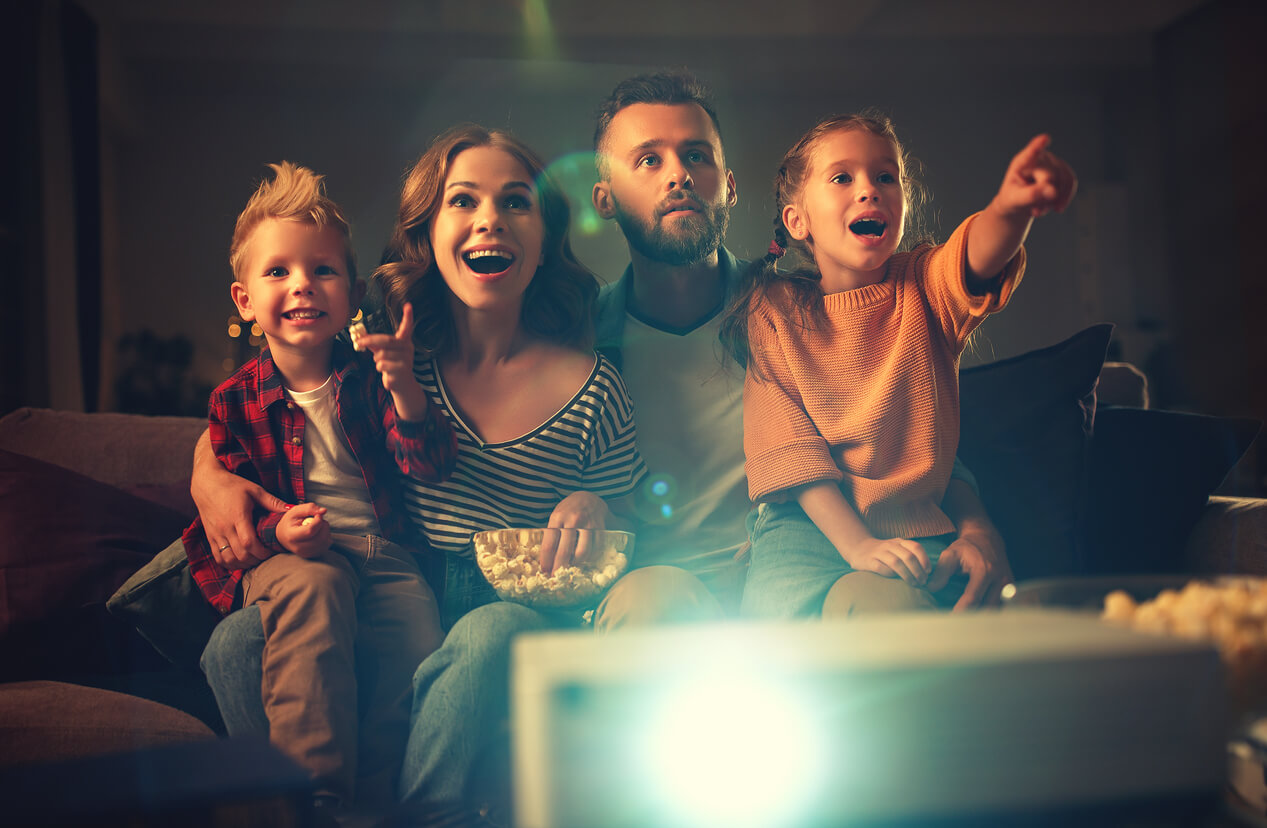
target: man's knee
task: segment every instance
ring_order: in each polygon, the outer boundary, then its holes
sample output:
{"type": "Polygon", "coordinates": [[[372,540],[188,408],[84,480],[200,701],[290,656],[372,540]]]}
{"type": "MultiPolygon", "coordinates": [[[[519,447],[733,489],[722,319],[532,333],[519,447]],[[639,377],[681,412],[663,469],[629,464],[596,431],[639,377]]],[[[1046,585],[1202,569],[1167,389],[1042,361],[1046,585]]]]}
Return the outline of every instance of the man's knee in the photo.
{"type": "Polygon", "coordinates": [[[595,612],[594,626],[596,631],[607,632],[625,626],[639,626],[721,620],[724,616],[721,605],[699,578],[683,569],[662,565],[634,569],[618,580],[607,593],[595,612]]]}
{"type": "Polygon", "coordinates": [[[850,572],[840,577],[830,589],[823,604],[822,614],[824,618],[848,617],[856,614],[932,610],[937,608],[936,603],[930,594],[922,588],[911,586],[899,578],[886,577],[870,572],[850,572]]]}

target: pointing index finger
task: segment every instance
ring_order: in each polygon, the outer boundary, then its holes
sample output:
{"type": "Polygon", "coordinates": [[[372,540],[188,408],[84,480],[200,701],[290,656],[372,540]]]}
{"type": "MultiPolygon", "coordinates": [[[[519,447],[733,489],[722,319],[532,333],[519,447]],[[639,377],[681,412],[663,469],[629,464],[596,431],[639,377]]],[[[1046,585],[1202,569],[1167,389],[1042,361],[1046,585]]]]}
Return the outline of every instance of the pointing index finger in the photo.
{"type": "Polygon", "coordinates": [[[400,322],[394,334],[396,339],[401,340],[411,340],[415,322],[411,303],[407,302],[403,306],[400,322]]]}

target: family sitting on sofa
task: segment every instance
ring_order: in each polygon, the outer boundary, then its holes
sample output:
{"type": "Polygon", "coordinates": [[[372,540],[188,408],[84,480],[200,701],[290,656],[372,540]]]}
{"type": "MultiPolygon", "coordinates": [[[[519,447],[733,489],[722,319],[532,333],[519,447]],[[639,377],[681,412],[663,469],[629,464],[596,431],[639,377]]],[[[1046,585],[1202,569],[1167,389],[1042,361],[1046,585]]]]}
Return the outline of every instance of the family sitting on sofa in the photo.
{"type": "Polygon", "coordinates": [[[180,542],[202,596],[223,615],[201,659],[230,736],[263,733],[311,774],[319,807],[333,818],[401,803],[405,813],[458,805],[496,817],[507,798],[504,758],[510,642],[517,633],[576,623],[574,618],[499,601],[471,558],[471,536],[482,529],[522,526],[556,528],[541,553],[545,572],[586,558],[589,529],[637,528],[638,559],[593,612],[594,628],[741,617],[788,618],[996,604],[1013,571],[968,467],[957,461],[959,357],[975,327],[1006,304],[1025,270],[1023,243],[1035,217],[1067,207],[1077,187],[1073,173],[1040,135],[1011,160],[995,198],[938,246],[916,233],[919,186],[893,126],[878,112],[830,119],[813,127],[785,155],[775,179],[774,242],[761,262],[741,263],[722,245],[737,185],[725,161],[718,119],[703,88],[689,75],[669,73],[628,78],[603,103],[594,139],[598,170],[592,204],[625,233],[632,262],[605,291],[570,251],[568,204],[534,153],[507,133],[466,124],[445,132],[426,150],[406,180],[386,262],[371,275],[386,304],[373,330],[347,343],[340,337],[362,296],[345,221],[314,172],[277,164],[240,216],[231,249],[232,297],[242,317],[261,325],[269,347],[216,390],[194,464],[193,491],[200,515],[180,542]]]}

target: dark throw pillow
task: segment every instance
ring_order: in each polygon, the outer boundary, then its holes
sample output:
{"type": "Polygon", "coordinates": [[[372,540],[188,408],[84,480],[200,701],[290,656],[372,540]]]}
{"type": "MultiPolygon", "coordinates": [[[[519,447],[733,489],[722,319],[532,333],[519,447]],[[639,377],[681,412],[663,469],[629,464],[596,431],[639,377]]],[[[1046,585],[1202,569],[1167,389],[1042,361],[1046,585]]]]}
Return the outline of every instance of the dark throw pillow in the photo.
{"type": "Polygon", "coordinates": [[[137,636],[130,626],[106,613],[105,602],[118,587],[183,530],[188,520],[180,513],[56,465],[0,449],[0,674],[7,679],[52,677],[82,672],[111,673],[137,666],[120,662],[135,657],[130,640],[137,636]]]}
{"type": "Polygon", "coordinates": [[[1208,416],[1174,411],[1121,407],[1102,407],[1096,416],[1090,468],[1087,572],[1094,574],[1175,574],[1190,571],[1191,567],[1183,558],[1185,543],[1210,497],[1252,443],[1261,427],[1257,420],[1208,416]]]}
{"type": "Polygon", "coordinates": [[[960,371],[961,433],[958,455],[977,478],[983,503],[1004,538],[1011,567],[1017,580],[1081,573],[1084,557],[1082,538],[1088,451],[1095,409],[1095,388],[1114,326],[1102,323],[1088,328],[1061,343],[1004,360],[960,371]]]}

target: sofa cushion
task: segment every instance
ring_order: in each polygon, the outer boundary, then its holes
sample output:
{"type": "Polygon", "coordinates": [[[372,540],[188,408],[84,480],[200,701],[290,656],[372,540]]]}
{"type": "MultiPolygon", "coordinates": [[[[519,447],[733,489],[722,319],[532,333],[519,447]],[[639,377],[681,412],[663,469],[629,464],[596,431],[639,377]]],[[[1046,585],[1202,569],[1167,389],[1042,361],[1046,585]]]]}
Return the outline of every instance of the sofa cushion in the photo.
{"type": "Polygon", "coordinates": [[[1097,412],[1091,451],[1087,537],[1088,543],[1087,572],[1094,574],[1159,574],[1187,572],[1192,566],[1184,557],[1185,544],[1211,496],[1253,441],[1261,426],[1257,420],[1209,416],[1166,410],[1105,406],[1097,412]]]}
{"type": "Polygon", "coordinates": [[[123,668],[111,661],[120,655],[129,636],[136,638],[130,627],[108,615],[104,603],[121,584],[183,530],[188,520],[180,513],[53,464],[0,449],[0,650],[0,673],[7,679],[49,677],[70,668],[103,673],[123,668]]]}
{"type": "Polygon", "coordinates": [[[215,738],[216,734],[201,721],[174,708],[128,694],[52,681],[27,681],[0,684],[0,743],[6,746],[0,753],[0,768],[148,748],[180,742],[215,738]]]}
{"type": "Polygon", "coordinates": [[[959,456],[977,478],[982,501],[1005,540],[1009,561],[1017,579],[1079,573],[1084,553],[1081,532],[1084,516],[1087,455],[1095,409],[1095,388],[1114,326],[1103,323],[1086,329],[1055,345],[986,365],[963,369],[960,374],[962,416],[959,456]]]}
{"type": "Polygon", "coordinates": [[[161,654],[175,665],[197,671],[201,654],[221,616],[205,599],[192,577],[182,541],[178,537],[129,578],[107,602],[108,611],[128,621],[161,654]]]}

